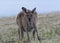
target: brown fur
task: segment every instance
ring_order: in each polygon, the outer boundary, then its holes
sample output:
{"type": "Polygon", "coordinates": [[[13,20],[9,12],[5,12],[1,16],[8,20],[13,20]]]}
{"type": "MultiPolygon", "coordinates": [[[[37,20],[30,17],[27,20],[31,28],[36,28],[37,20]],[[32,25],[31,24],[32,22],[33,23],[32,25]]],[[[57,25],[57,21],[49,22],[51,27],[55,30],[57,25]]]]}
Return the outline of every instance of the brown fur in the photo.
{"type": "MultiPolygon", "coordinates": [[[[39,41],[40,39],[38,35],[37,26],[36,28],[37,17],[37,13],[36,13],[34,8],[31,12],[31,10],[26,10],[26,8],[22,7],[22,12],[20,12],[17,16],[16,20],[17,22],[18,28],[19,40],[22,41],[24,34],[25,31],[27,34],[28,41],[30,41],[29,34],[28,32],[31,32],[32,28],[33,30],[33,36],[35,40],[35,31],[37,33],[37,37],[39,41]]],[[[28,42],[27,41],[27,43],[28,43],[28,42]]]]}

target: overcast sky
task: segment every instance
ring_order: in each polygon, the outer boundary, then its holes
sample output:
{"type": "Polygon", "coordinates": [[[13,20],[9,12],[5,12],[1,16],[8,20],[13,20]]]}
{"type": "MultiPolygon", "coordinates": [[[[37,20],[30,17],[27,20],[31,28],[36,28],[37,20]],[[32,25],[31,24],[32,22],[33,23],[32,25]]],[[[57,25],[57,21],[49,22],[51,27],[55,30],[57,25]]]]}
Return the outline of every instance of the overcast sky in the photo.
{"type": "Polygon", "coordinates": [[[54,11],[60,11],[60,0],[0,0],[0,17],[7,16],[12,16],[17,15],[17,13],[21,11],[21,7],[23,6],[29,9],[32,9],[36,7],[37,8],[37,12],[40,13],[46,13],[54,11]]]}

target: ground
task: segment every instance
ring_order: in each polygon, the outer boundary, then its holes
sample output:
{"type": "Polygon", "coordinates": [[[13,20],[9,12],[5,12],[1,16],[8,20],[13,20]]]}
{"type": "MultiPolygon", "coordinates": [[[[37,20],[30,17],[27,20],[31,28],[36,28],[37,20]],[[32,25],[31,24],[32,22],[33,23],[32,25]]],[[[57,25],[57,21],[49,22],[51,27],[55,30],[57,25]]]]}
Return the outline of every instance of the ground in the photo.
{"type": "MultiPolygon", "coordinates": [[[[41,38],[41,43],[60,43],[60,13],[58,12],[52,12],[54,13],[42,14],[38,15],[38,19],[37,23],[38,33],[41,38]]],[[[11,16],[13,17],[4,17],[0,18],[0,43],[18,43],[18,33],[17,29],[18,27],[16,23],[16,16],[11,16]]],[[[32,35],[31,33],[30,38],[32,43],[38,43],[40,42],[36,39],[37,40],[33,40],[32,35]]],[[[26,33],[25,32],[25,34],[26,34],[26,33]]],[[[25,39],[26,39],[26,38],[25,37],[25,39]]]]}

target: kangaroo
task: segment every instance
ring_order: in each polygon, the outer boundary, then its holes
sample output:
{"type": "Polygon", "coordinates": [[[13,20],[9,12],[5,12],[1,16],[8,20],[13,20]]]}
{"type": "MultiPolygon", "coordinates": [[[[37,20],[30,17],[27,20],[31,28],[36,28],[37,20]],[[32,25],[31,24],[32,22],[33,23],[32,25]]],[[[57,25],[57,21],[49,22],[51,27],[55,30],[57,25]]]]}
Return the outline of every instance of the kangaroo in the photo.
{"type": "Polygon", "coordinates": [[[33,31],[33,37],[35,41],[35,33],[37,33],[37,38],[40,42],[40,39],[38,35],[37,26],[36,27],[37,19],[37,15],[36,8],[35,8],[31,10],[27,9],[24,7],[22,7],[22,11],[18,14],[16,20],[18,27],[19,40],[22,41],[24,36],[24,32],[28,33],[27,34],[27,41],[28,39],[27,43],[30,42],[29,33],[29,31],[30,33],[32,29],[33,31]]]}

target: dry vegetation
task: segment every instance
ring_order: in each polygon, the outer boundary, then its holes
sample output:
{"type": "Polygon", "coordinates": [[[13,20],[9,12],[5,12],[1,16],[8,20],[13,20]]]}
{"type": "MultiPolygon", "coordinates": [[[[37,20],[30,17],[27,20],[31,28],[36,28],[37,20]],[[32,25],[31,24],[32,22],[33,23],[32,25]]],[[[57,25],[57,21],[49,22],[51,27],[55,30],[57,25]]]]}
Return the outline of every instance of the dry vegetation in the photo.
{"type": "MultiPolygon", "coordinates": [[[[43,14],[43,15],[40,14],[40,15],[38,15],[38,22],[37,23],[39,24],[37,26],[38,27],[39,34],[42,40],[42,43],[60,43],[60,37],[59,36],[60,36],[60,13],[59,12],[49,13],[45,15],[43,14]]],[[[3,18],[0,18],[0,43],[18,43],[18,33],[17,33],[17,25],[16,25],[16,22],[15,19],[17,18],[14,16],[14,17],[3,17],[3,18]]],[[[32,37],[31,37],[31,42],[34,43],[36,42],[37,43],[38,41],[37,41],[37,38],[36,41],[33,40],[32,37]]],[[[32,35],[31,36],[32,36],[32,35]]]]}

